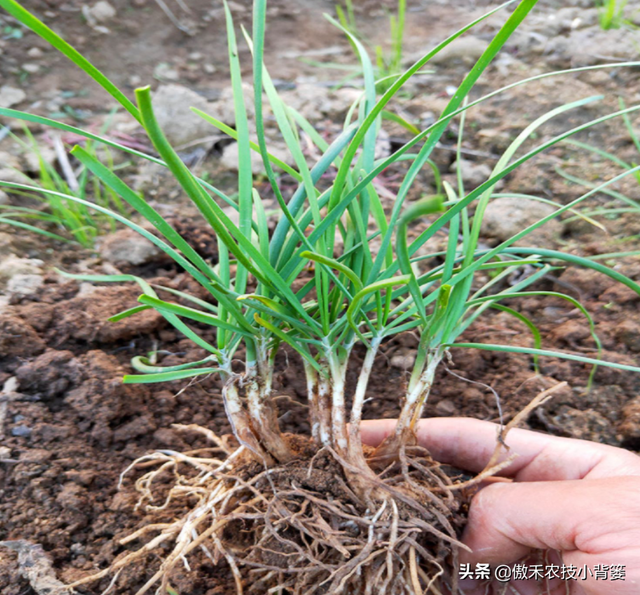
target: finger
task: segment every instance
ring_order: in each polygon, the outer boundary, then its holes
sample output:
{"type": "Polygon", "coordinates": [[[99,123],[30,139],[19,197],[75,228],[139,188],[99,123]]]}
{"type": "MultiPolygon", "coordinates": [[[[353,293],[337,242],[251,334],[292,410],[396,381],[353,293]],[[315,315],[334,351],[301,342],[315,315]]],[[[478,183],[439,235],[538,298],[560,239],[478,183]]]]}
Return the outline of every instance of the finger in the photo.
{"type": "MultiPolygon", "coordinates": [[[[557,437],[520,429],[512,429],[505,439],[510,450],[504,449],[499,462],[515,454],[515,461],[500,473],[513,478],[517,481],[538,481],[565,480],[632,475],[640,475],[640,457],[622,449],[586,441],[557,437]]],[[[482,471],[495,451],[499,427],[489,422],[466,418],[435,418],[421,421],[417,433],[419,443],[425,446],[437,460],[474,472],[482,471]]]]}
{"type": "MultiPolygon", "coordinates": [[[[564,480],[632,475],[640,475],[640,457],[628,451],[605,445],[579,440],[550,436],[527,430],[513,429],[508,434],[506,440],[509,450],[503,449],[499,462],[515,454],[515,460],[499,474],[512,477],[518,481],[539,481],[564,480]]],[[[435,460],[472,472],[481,472],[493,455],[497,442],[499,426],[489,422],[467,418],[432,418],[422,420],[418,423],[417,435],[419,443],[430,451],[435,460]]],[[[362,430],[363,442],[375,446],[394,431],[395,420],[363,421],[362,430]]]]}
{"type": "Polygon", "coordinates": [[[522,558],[533,549],[588,553],[594,560],[604,556],[615,555],[615,551],[635,549],[640,541],[640,504],[629,504],[629,500],[640,488],[640,478],[630,477],[584,481],[568,481],[495,484],[482,490],[473,498],[463,540],[473,553],[461,551],[461,563],[511,564],[522,558]]]}
{"type": "Polygon", "coordinates": [[[376,447],[382,443],[385,439],[393,433],[397,423],[397,419],[381,419],[377,420],[363,420],[360,427],[361,437],[364,444],[372,447],[376,447]]]}

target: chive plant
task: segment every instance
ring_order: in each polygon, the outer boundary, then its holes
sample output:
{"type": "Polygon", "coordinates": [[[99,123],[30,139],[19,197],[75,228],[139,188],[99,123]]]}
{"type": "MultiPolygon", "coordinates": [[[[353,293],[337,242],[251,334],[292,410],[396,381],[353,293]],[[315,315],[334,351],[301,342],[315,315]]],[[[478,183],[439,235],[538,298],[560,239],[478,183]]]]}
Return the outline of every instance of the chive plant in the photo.
{"type": "MultiPolygon", "coordinates": [[[[562,266],[575,265],[598,271],[640,293],[639,284],[601,262],[539,246],[524,247],[518,242],[553,218],[575,211],[583,201],[640,169],[634,166],[593,188],[491,249],[480,243],[481,222],[497,183],[519,166],[581,131],[640,109],[630,106],[572,128],[524,152],[521,147],[548,121],[598,99],[591,96],[562,105],[534,121],[519,134],[496,163],[489,179],[473,189],[444,183],[440,194],[407,205],[408,194],[452,120],[458,122],[461,142],[467,110],[515,86],[590,69],[628,67],[626,63],[541,74],[472,100],[473,86],[537,0],[510,1],[511,13],[470,72],[464,77],[438,120],[385,159],[376,159],[375,146],[385,108],[407,81],[447,45],[496,12],[497,8],[451,35],[395,79],[381,96],[377,94],[374,67],[363,45],[348,28],[332,20],[348,37],[359,58],[364,76],[364,90],[347,115],[342,132],[328,143],[302,115],[281,101],[264,61],[266,0],[255,0],[253,30],[241,32],[252,53],[256,138],[251,138],[232,14],[225,4],[229,59],[236,117],[234,130],[202,111],[194,112],[238,141],[238,193],[235,199],[193,174],[168,143],[154,115],[149,87],[136,90],[134,103],[85,58],[14,0],[0,0],[1,7],[56,47],[98,83],[143,127],[159,156],[150,156],[64,123],[14,110],[0,109],[0,114],[71,132],[167,167],[211,228],[218,242],[219,260],[215,265],[203,259],[148,202],[84,147],[76,146],[71,153],[86,169],[156,229],[154,234],[127,216],[63,191],[2,182],[7,188],[58,197],[106,215],[140,233],[166,253],[204,288],[207,300],[129,276],[81,276],[94,281],[137,282],[141,289],[140,305],[112,317],[117,321],[151,307],[208,354],[201,360],[164,368],[151,358],[135,357],[132,363],[137,373],[124,377],[127,383],[165,382],[218,373],[224,381],[223,400],[239,449],[214,469],[209,461],[197,462],[199,507],[173,524],[147,528],[161,532],[141,552],[169,539],[177,545],[140,593],[159,581],[165,593],[171,568],[207,538],[215,559],[222,557],[229,563],[239,593],[244,588],[239,566],[257,568],[268,592],[319,593],[419,593],[436,574],[456,592],[456,572],[441,570],[443,551],[452,553],[455,566],[459,544],[451,514],[451,498],[442,500],[423,485],[435,472],[407,454],[439,366],[452,347],[530,354],[534,369],[540,356],[564,358],[592,366],[602,365],[638,372],[640,368],[601,360],[594,321],[582,305],[569,295],[536,289],[535,282],[562,266]],[[308,482],[323,471],[312,465],[322,452],[340,468],[349,504],[289,484],[282,489],[283,470],[292,469],[304,455],[279,429],[273,382],[276,355],[285,347],[299,356],[307,381],[312,457],[303,474],[308,482]],[[381,346],[391,337],[410,330],[421,337],[405,395],[398,394],[401,410],[395,432],[371,457],[365,455],[359,431],[373,366],[381,346]],[[545,349],[534,323],[504,302],[532,295],[562,298],[583,313],[594,337],[594,357],[545,349]],[[531,330],[532,347],[468,342],[459,337],[490,307],[509,314],[531,330]],[[252,182],[250,152],[258,151],[280,211],[275,228],[271,232],[261,197],[252,182]],[[225,545],[224,527],[242,517],[253,532],[256,550],[244,557],[225,545]],[[375,177],[401,162],[407,162],[402,184],[388,209],[376,192],[375,177]],[[290,167],[269,153],[264,114],[268,109],[294,160],[290,167]],[[354,394],[346,395],[346,371],[354,348],[365,350],[354,394]],[[302,150],[302,132],[317,146],[321,156],[310,164],[302,150]],[[447,234],[446,250],[429,254],[426,243],[437,233],[447,234]],[[189,323],[193,321],[216,327],[215,341],[206,341],[189,323]],[[290,199],[284,198],[279,181],[286,174],[299,184],[290,199]],[[229,479],[246,460],[253,460],[254,478],[229,479]],[[282,555],[269,563],[255,552],[279,549],[282,555]],[[429,222],[412,241],[407,231],[419,220],[429,222]],[[512,285],[504,282],[525,267],[530,272],[512,285]],[[293,495],[298,503],[295,511],[283,507],[293,495]],[[243,353],[244,370],[232,364],[243,353]],[[382,471],[373,461],[393,462],[382,471]],[[236,223],[227,213],[229,207],[238,212],[236,223]],[[416,526],[428,537],[415,538],[416,526]]],[[[178,454],[158,454],[160,462],[195,460],[178,454]]],[[[131,553],[113,566],[114,572],[133,559],[131,553]]],[[[450,480],[437,475],[437,485],[450,480]]]]}
{"type": "Polygon", "coordinates": [[[625,9],[629,0],[600,0],[598,3],[598,17],[600,26],[603,30],[618,29],[626,26],[630,28],[634,26],[632,22],[625,17],[625,9]]]}
{"type": "MultiPolygon", "coordinates": [[[[406,0],[398,0],[396,14],[388,14],[388,18],[391,40],[391,48],[387,53],[381,45],[374,46],[375,57],[374,70],[377,79],[376,85],[378,91],[383,92],[387,90],[395,78],[402,74],[404,37],[406,14],[406,0]]],[[[341,25],[352,34],[362,39],[359,33],[353,4],[353,0],[346,0],[344,9],[341,4],[336,4],[336,14],[341,25]]],[[[363,75],[362,70],[357,68],[354,74],[347,77],[342,83],[345,83],[356,75],[363,75]]],[[[323,65],[316,62],[312,63],[326,67],[345,68],[341,65],[332,63],[323,65]]]]}

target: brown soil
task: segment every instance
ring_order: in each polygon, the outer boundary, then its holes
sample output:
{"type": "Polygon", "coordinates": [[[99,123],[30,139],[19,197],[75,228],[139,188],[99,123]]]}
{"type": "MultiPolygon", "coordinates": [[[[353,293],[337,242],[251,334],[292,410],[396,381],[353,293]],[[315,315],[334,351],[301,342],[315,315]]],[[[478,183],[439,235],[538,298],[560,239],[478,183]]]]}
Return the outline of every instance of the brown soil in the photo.
{"type": "MultiPolygon", "coordinates": [[[[162,361],[168,365],[201,358],[204,354],[166,327],[157,315],[145,313],[122,324],[104,323],[107,316],[135,305],[138,292],[134,287],[99,287],[91,300],[73,294],[74,283],[46,286],[39,300],[14,305],[0,320],[7,331],[0,371],[0,382],[15,374],[20,381],[20,393],[9,396],[4,443],[10,449],[0,467],[2,539],[24,539],[41,544],[52,557],[61,580],[70,581],[112,562],[124,549],[117,541],[157,517],[132,510],[137,497],[128,478],[121,492],[117,490],[118,476],[135,458],[158,449],[189,451],[209,446],[200,434],[174,430],[172,424],[198,424],[222,434],[228,431],[218,380],[213,377],[187,384],[123,385],[121,379],[133,355],[146,353],[153,346],[170,353],[162,361]]],[[[583,391],[588,372],[585,366],[542,359],[540,376],[535,375],[528,357],[511,354],[454,350],[450,368],[457,376],[441,371],[425,415],[461,415],[498,420],[497,401],[488,384],[502,397],[503,418],[509,419],[541,390],[556,381],[567,380],[571,387],[529,417],[528,426],[548,432],[634,448],[640,447],[639,376],[604,368],[598,370],[592,391],[583,391]]],[[[570,269],[558,279],[580,293],[585,304],[596,316],[598,330],[608,358],[627,363],[635,362],[636,343],[622,344],[638,328],[637,297],[613,284],[577,269],[570,269]]],[[[570,348],[593,356],[593,347],[579,315],[564,303],[546,299],[530,299],[519,306],[541,326],[548,348],[570,348]]],[[[410,353],[417,341],[410,333],[389,341],[376,364],[365,418],[394,417],[398,412],[398,397],[407,378],[405,370],[389,365],[394,356],[410,353]]],[[[281,418],[283,431],[309,433],[304,406],[305,380],[294,354],[280,357],[276,376],[281,418]]],[[[183,595],[225,593],[224,570],[203,559],[190,574],[179,570],[173,586],[183,595]]],[[[470,341],[527,343],[517,324],[499,314],[487,316],[464,336],[470,341]]],[[[19,576],[12,554],[4,554],[0,585],[7,595],[29,593],[29,587],[19,576]]],[[[132,595],[150,573],[138,565],[121,576],[119,594],[132,595]]],[[[184,281],[178,276],[160,282],[175,287],[184,281]]],[[[557,283],[552,278],[540,285],[547,290],[557,283]]],[[[357,365],[348,380],[353,391],[357,365]]],[[[99,594],[99,585],[84,591],[99,594]]],[[[153,568],[154,559],[145,560],[153,568]]]]}
{"type": "MultiPolygon", "coordinates": [[[[152,0],[115,0],[111,2],[119,16],[108,24],[109,34],[96,34],[86,23],[81,11],[83,4],[76,0],[68,2],[27,0],[23,5],[44,20],[130,95],[140,83],[155,83],[154,68],[161,62],[177,69],[180,83],[193,85],[207,98],[212,99],[218,96],[222,87],[228,85],[229,75],[223,10],[220,2],[193,0],[188,3],[189,14],[174,6],[169,7],[188,27],[193,34],[186,34],[170,23],[169,19],[152,0]],[[200,62],[214,64],[215,72],[204,72],[200,62]],[[197,51],[202,57],[192,58],[197,51]],[[139,77],[133,84],[132,75],[139,77]]],[[[296,53],[304,52],[315,58],[328,48],[349,48],[343,34],[322,17],[325,13],[334,14],[334,3],[330,0],[305,0],[293,3],[288,0],[271,0],[268,9],[269,32],[265,55],[273,57],[269,65],[276,79],[287,81],[301,75],[318,76],[322,71],[301,61],[296,53]]],[[[34,97],[51,97],[54,90],[65,90],[68,96],[65,104],[81,118],[92,111],[105,109],[104,100],[110,98],[96,85],[87,86],[87,78],[34,34],[24,29],[22,37],[5,42],[0,74],[3,81],[25,84],[34,97]],[[30,60],[25,53],[35,46],[46,54],[38,61],[44,66],[37,75],[28,75],[21,66],[30,60]]],[[[426,11],[422,5],[407,25],[407,39],[440,38],[444,32],[456,30],[470,16],[455,14],[438,5],[426,11]]],[[[367,36],[382,43],[388,42],[388,23],[384,9],[395,4],[392,0],[358,2],[357,10],[367,36]]],[[[240,0],[231,4],[235,21],[251,28],[251,0],[240,0]]],[[[331,61],[343,61],[344,51],[335,51],[328,56],[331,61]]],[[[241,60],[250,60],[248,49],[241,48],[241,60]]],[[[343,74],[329,71],[337,81],[343,74]]],[[[7,18],[7,26],[15,22],[7,18]]]]}

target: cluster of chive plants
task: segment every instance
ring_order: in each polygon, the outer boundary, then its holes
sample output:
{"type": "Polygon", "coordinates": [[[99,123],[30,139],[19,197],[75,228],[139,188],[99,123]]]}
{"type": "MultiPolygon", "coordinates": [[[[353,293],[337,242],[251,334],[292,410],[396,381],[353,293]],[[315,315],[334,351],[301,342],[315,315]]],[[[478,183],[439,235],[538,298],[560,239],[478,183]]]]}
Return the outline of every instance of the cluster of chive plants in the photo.
{"type": "MultiPolygon", "coordinates": [[[[103,213],[97,212],[81,203],[67,200],[64,195],[70,194],[75,197],[85,199],[103,207],[116,210],[122,216],[131,212],[112,188],[106,187],[83,166],[74,170],[60,139],[56,136],[58,159],[63,162],[61,175],[54,165],[45,159],[37,142],[26,125],[23,130],[25,140],[14,134],[14,138],[22,147],[25,152],[34,154],[38,162],[38,188],[42,190],[55,191],[51,193],[14,191],[27,199],[40,203],[38,206],[14,205],[0,205],[0,222],[18,228],[66,243],[77,243],[91,250],[98,235],[115,230],[115,222],[113,218],[103,213]]],[[[115,165],[112,154],[105,148],[102,152],[107,161],[107,166],[113,171],[126,167],[128,163],[115,165]]],[[[85,150],[97,159],[97,147],[94,141],[87,139],[85,150]]],[[[108,122],[103,126],[102,135],[106,130],[108,122]]],[[[4,110],[8,115],[14,110],[4,110]]]]}
{"type": "Polygon", "coordinates": [[[466,75],[438,120],[388,157],[375,159],[375,146],[385,108],[410,78],[441,50],[497,10],[493,10],[447,38],[397,78],[382,95],[378,95],[374,67],[362,43],[340,23],[330,20],[347,35],[359,58],[364,78],[364,90],[347,115],[342,133],[328,144],[303,116],[282,102],[268,73],[264,53],[266,0],[255,0],[252,34],[242,31],[253,57],[255,138],[251,138],[233,17],[225,4],[229,59],[236,117],[234,130],[201,111],[195,112],[216,127],[230,134],[238,143],[238,194],[236,200],[192,174],[167,141],[154,116],[150,89],[137,89],[135,104],[86,59],[14,0],[0,0],[0,6],[56,47],[112,95],[144,128],[159,157],[149,156],[66,124],[19,111],[2,109],[0,114],[52,126],[166,166],[213,231],[218,242],[219,260],[215,265],[204,260],[146,201],[87,149],[77,146],[71,153],[87,170],[156,229],[153,234],[127,216],[62,191],[2,182],[2,186],[64,199],[106,215],[140,233],[169,255],[208,292],[206,301],[173,289],[155,287],[133,276],[81,276],[90,281],[137,282],[142,291],[138,306],[114,316],[118,320],[152,307],[208,354],[203,360],[164,368],[152,358],[137,357],[132,362],[138,373],[125,377],[126,382],[160,382],[216,373],[223,377],[225,406],[237,439],[267,465],[285,461],[294,456],[280,433],[272,397],[275,355],[286,345],[300,356],[306,374],[312,435],[317,445],[331,448],[353,468],[367,469],[358,432],[371,371],[380,345],[391,336],[410,330],[420,336],[419,345],[396,429],[388,444],[395,448],[409,440],[416,420],[421,417],[438,365],[452,346],[531,354],[534,367],[540,356],[560,357],[595,366],[602,365],[640,372],[640,368],[544,349],[537,328],[528,318],[502,302],[523,296],[546,295],[564,299],[584,313],[598,348],[593,319],[578,301],[562,293],[533,290],[535,282],[561,266],[578,265],[601,272],[640,293],[639,284],[597,261],[537,246],[523,248],[517,241],[562,213],[573,212],[582,202],[640,168],[635,166],[589,191],[490,250],[480,246],[482,218],[498,181],[545,150],[586,129],[640,109],[628,107],[573,128],[522,154],[521,145],[550,119],[598,99],[593,96],[562,105],[528,125],[497,161],[488,180],[475,188],[465,189],[459,174],[457,187],[444,183],[442,194],[407,205],[407,195],[449,124],[458,120],[462,143],[466,110],[508,89],[544,78],[604,67],[596,66],[534,76],[474,100],[470,96],[473,86],[514,31],[536,4],[536,0],[511,1],[512,12],[470,72],[466,75]],[[533,347],[459,342],[460,335],[488,308],[496,308],[515,317],[531,331],[533,347]],[[251,151],[259,151],[280,212],[274,232],[270,232],[262,198],[254,187],[250,165],[251,151]],[[377,193],[374,178],[400,161],[410,163],[388,213],[377,193]],[[350,412],[346,407],[345,378],[351,352],[359,344],[366,351],[350,412]],[[267,108],[296,165],[288,166],[270,154],[265,127],[267,108]],[[322,156],[310,165],[302,150],[301,133],[307,134],[322,156]],[[279,186],[279,175],[291,175],[299,184],[291,199],[285,200],[279,186]],[[448,237],[444,252],[427,253],[427,241],[440,231],[448,237]],[[189,324],[190,320],[216,327],[215,342],[206,341],[189,324]],[[408,228],[426,217],[429,223],[414,240],[408,241],[408,228]],[[231,363],[241,346],[245,351],[245,369],[240,373],[231,363]],[[505,282],[524,266],[534,271],[513,285],[505,282]],[[225,212],[227,205],[238,211],[237,224],[225,212]],[[319,189],[318,180],[330,173],[333,181],[319,189]],[[424,270],[438,256],[444,263],[424,270]]]}

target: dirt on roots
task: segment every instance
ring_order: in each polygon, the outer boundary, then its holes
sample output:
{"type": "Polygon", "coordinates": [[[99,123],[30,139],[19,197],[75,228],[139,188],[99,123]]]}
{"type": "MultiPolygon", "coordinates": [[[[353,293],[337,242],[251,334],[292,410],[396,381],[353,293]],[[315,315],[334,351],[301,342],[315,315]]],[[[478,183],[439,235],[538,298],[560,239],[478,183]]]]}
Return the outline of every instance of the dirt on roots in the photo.
{"type": "Polygon", "coordinates": [[[150,468],[136,480],[139,503],[156,517],[156,522],[148,524],[119,542],[124,545],[134,542],[143,544],[117,558],[110,566],[71,585],[75,587],[112,575],[110,586],[116,587],[121,572],[148,555],[162,558],[158,571],[139,589],[141,594],[160,586],[160,592],[168,592],[176,567],[188,566],[193,557],[206,557],[216,566],[225,559],[238,593],[289,593],[293,595],[366,595],[372,593],[394,595],[430,592],[433,586],[456,590],[460,530],[464,523],[471,490],[455,491],[454,471],[435,462],[424,449],[412,448],[387,465],[376,478],[377,501],[364,502],[348,484],[348,464],[329,448],[318,450],[308,437],[288,434],[284,437],[297,457],[289,463],[267,469],[243,448],[230,449],[229,439],[220,439],[208,429],[188,426],[215,443],[213,449],[187,453],[165,451],[146,456],[133,463],[129,470],[150,468]],[[177,518],[169,512],[173,510],[183,512],[177,518]]]}

